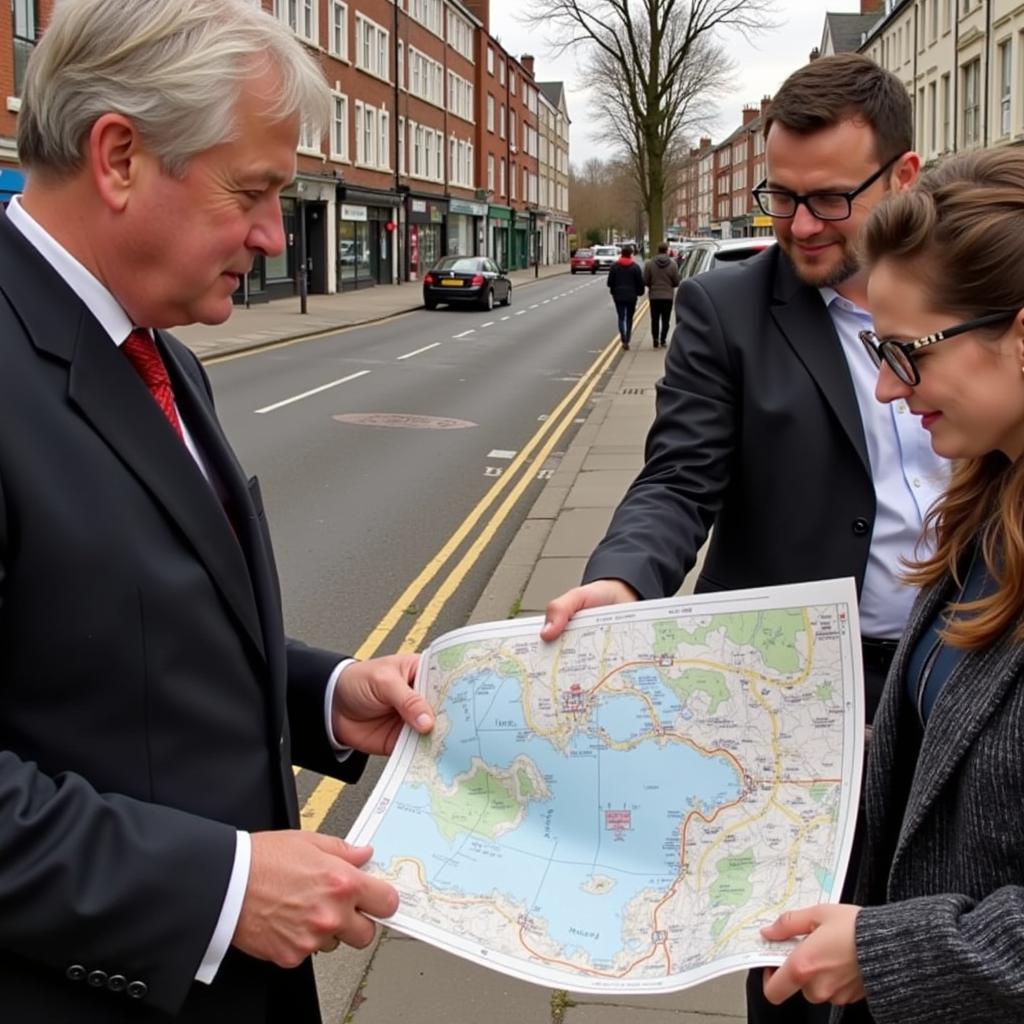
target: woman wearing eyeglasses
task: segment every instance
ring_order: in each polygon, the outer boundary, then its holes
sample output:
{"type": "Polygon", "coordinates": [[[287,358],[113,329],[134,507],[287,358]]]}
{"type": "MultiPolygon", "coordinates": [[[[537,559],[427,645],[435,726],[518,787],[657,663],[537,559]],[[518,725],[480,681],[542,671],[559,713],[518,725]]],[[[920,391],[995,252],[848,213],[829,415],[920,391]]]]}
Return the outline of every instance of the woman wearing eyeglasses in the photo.
{"type": "Polygon", "coordinates": [[[956,461],[952,479],[929,517],[937,537],[933,555],[909,566],[908,579],[922,588],[894,659],[873,729],[866,780],[866,848],[854,905],[819,906],[786,914],[763,932],[771,941],[803,937],[780,969],[766,973],[765,994],[776,1003],[800,989],[810,1001],[855,1004],[833,1014],[841,1021],[1016,1024],[1024,1019],[1024,151],[1003,149],[953,158],[923,177],[918,187],[877,207],[865,229],[864,250],[871,273],[868,291],[876,330],[860,337],[879,370],[876,396],[883,402],[901,401],[929,433],[936,452],[956,461]]]}

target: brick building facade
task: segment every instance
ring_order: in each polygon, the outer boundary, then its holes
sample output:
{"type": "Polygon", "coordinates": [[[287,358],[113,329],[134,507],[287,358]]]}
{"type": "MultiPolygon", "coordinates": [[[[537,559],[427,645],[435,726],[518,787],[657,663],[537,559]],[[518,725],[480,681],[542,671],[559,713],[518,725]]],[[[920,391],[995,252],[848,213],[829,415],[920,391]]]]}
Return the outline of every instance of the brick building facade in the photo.
{"type": "MultiPolygon", "coordinates": [[[[310,292],[330,292],[418,278],[440,255],[487,253],[509,268],[525,267],[538,251],[537,238],[544,218],[538,206],[538,94],[531,57],[516,60],[488,35],[489,0],[304,0],[262,0],[263,5],[314,52],[332,89],[331,122],[325,137],[299,139],[296,180],[281,194],[287,249],[276,257],[258,257],[247,282],[250,300],[295,293],[303,264],[310,292]]],[[[6,102],[0,113],[0,200],[21,190],[23,179],[17,163],[15,128],[23,66],[51,12],[54,0],[13,0],[12,18],[0,26],[0,82],[6,102]]]]}

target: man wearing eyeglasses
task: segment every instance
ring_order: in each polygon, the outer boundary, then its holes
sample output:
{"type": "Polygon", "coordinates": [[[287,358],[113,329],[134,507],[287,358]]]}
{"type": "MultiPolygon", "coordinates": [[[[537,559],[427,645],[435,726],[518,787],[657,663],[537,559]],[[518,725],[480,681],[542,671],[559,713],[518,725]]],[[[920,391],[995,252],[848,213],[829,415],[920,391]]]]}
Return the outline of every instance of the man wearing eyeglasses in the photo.
{"type": "MultiPolygon", "coordinates": [[[[696,590],[711,592],[853,575],[858,586],[869,723],[914,595],[898,578],[901,557],[913,554],[929,507],[948,473],[915,417],[901,405],[883,406],[873,398],[878,367],[858,336],[873,329],[855,243],[869,212],[890,193],[912,186],[921,164],[912,147],[912,102],[898,79],[863,56],[844,54],[816,60],[788,77],[766,113],[766,179],[753,192],[758,203],[773,222],[778,245],[748,261],[682,281],[676,296],[677,326],[658,391],[656,419],[647,439],[646,465],[625,496],[585,570],[584,583],[549,603],[542,638],[554,641],[574,613],[584,608],[675,594],[714,525],[696,590]]],[[[813,1007],[798,996],[775,1008],[764,999],[760,970],[748,976],[748,1019],[759,1024],[828,1021],[828,1006],[813,1007]]]]}

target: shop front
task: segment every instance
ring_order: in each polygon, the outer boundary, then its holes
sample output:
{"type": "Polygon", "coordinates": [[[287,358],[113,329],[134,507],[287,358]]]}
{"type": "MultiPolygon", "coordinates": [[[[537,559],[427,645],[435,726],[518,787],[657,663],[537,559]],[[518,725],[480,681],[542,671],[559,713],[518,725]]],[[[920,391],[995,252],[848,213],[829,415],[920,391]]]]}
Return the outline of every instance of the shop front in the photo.
{"type": "Polygon", "coordinates": [[[484,225],[488,210],[487,203],[473,202],[453,198],[448,201],[448,255],[485,255],[484,240],[484,225]]]}
{"type": "Polygon", "coordinates": [[[24,185],[24,175],[20,170],[5,167],[0,169],[0,203],[5,207],[13,196],[22,192],[24,185]]]}
{"type": "Polygon", "coordinates": [[[502,206],[490,205],[488,210],[489,224],[488,255],[504,269],[510,269],[511,245],[511,224],[512,212],[508,207],[502,206]]]}
{"type": "Polygon", "coordinates": [[[300,174],[292,185],[282,193],[280,200],[285,246],[282,252],[273,256],[260,254],[255,258],[248,279],[234,294],[233,299],[238,304],[265,301],[299,294],[299,272],[305,266],[307,293],[324,294],[333,289],[333,262],[328,259],[329,247],[333,237],[332,217],[335,207],[336,179],[300,174]]]}
{"type": "Polygon", "coordinates": [[[512,240],[512,249],[510,263],[510,269],[525,269],[529,264],[531,253],[531,216],[527,213],[517,212],[513,223],[512,240]]]}
{"type": "Polygon", "coordinates": [[[408,205],[406,225],[409,280],[419,280],[446,251],[446,222],[448,210],[448,201],[426,196],[410,194],[407,199],[408,205]]]}
{"type": "Polygon", "coordinates": [[[337,291],[345,291],[381,284],[389,284],[395,280],[396,264],[394,240],[396,236],[397,208],[400,200],[397,194],[345,187],[339,190],[340,198],[336,231],[336,269],[337,291]]]}

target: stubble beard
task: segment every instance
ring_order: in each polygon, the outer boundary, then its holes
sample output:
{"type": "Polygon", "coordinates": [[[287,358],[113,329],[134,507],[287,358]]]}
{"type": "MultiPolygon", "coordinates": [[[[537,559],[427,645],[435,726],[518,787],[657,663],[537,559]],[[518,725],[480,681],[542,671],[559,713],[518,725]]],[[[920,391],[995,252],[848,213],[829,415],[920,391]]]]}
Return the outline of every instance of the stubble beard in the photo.
{"type": "Polygon", "coordinates": [[[818,288],[829,287],[834,288],[856,275],[861,269],[860,264],[855,254],[846,250],[838,263],[831,267],[813,268],[801,265],[796,259],[792,261],[798,277],[807,285],[818,288]]]}

